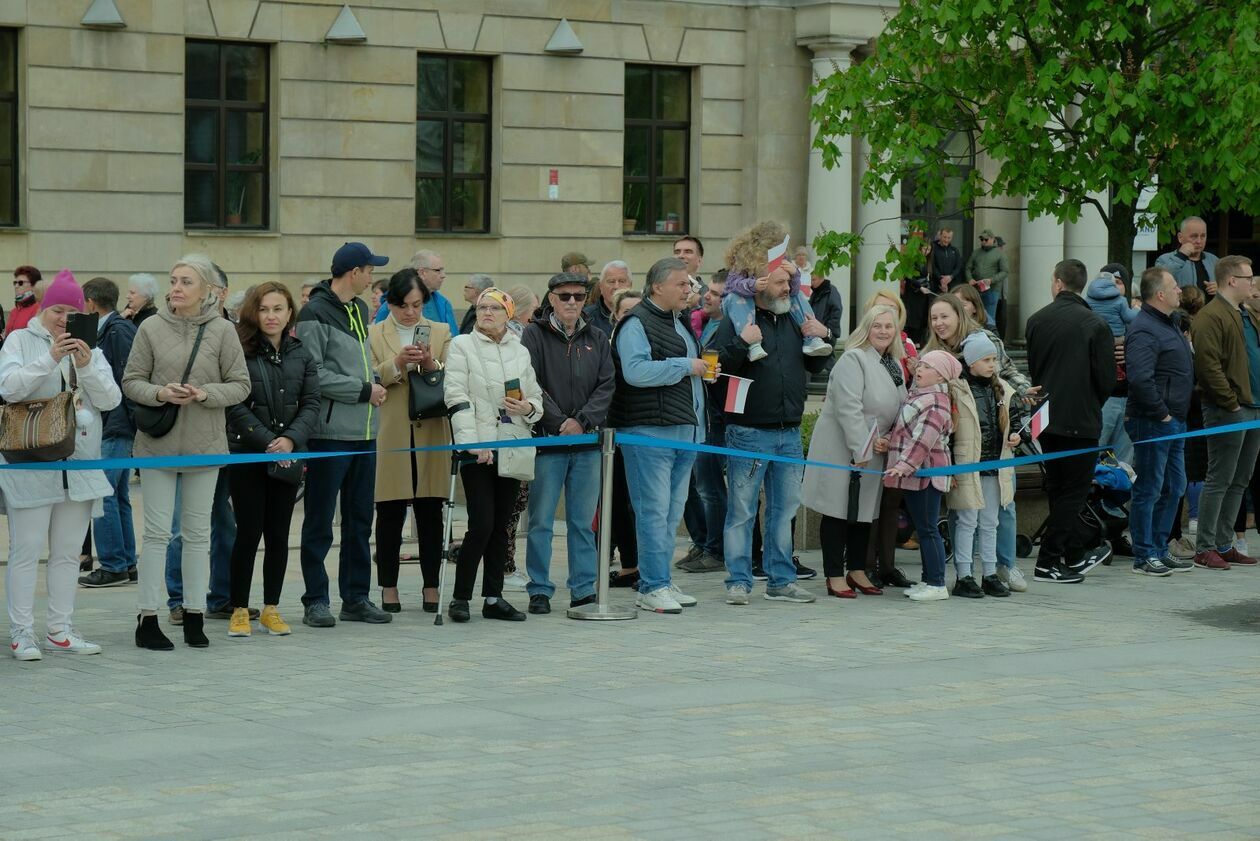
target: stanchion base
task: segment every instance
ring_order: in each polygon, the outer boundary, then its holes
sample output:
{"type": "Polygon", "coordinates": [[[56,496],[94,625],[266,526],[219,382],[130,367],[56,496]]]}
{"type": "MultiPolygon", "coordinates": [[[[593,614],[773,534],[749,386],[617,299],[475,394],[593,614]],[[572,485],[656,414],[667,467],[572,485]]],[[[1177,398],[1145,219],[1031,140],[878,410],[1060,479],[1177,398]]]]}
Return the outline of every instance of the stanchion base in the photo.
{"type": "Polygon", "coordinates": [[[631,620],[637,618],[637,610],[631,609],[617,608],[606,604],[602,605],[595,603],[567,609],[566,613],[568,618],[578,620],[631,620]]]}

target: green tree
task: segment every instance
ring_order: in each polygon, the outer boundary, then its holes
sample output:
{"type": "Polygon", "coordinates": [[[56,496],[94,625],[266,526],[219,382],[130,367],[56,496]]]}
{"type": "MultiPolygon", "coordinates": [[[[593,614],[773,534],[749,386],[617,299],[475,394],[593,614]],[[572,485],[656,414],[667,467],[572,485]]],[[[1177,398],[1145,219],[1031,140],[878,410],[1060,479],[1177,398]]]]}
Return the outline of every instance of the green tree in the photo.
{"type": "MultiPolygon", "coordinates": [[[[1095,205],[1108,229],[1108,257],[1127,263],[1139,220],[1169,231],[1179,217],[1216,205],[1260,214],[1260,3],[1250,0],[903,0],[868,59],[819,81],[811,117],[820,127],[815,142],[828,168],[840,162],[835,138],[857,134],[868,138],[872,156],[861,183],[862,199],[889,198],[894,185],[913,175],[917,198],[942,203],[948,163],[944,141],[961,131],[974,149],[999,163],[996,175],[987,180],[977,167],[963,185],[960,204],[972,211],[994,196],[1022,196],[1030,218],[1050,214],[1062,223],[1076,221],[1083,206],[1095,205]],[[1135,208],[1142,189],[1158,186],[1143,220],[1135,208]]],[[[814,240],[824,266],[850,264],[863,233],[828,231],[814,240]]],[[[888,275],[906,277],[922,263],[915,249],[889,248],[888,275]]]]}

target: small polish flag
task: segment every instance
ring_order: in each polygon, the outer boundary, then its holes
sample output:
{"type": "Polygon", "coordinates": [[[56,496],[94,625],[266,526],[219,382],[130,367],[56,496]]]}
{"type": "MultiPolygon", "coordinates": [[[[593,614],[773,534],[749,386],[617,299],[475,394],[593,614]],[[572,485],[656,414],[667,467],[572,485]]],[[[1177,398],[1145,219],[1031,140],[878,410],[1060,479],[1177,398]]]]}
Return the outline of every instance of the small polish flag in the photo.
{"type": "Polygon", "coordinates": [[[1030,435],[1033,440],[1037,440],[1040,435],[1046,428],[1050,421],[1050,405],[1048,400],[1043,402],[1041,406],[1033,416],[1030,421],[1030,435]]]}
{"type": "Polygon", "coordinates": [[[732,375],[722,374],[730,381],[727,387],[724,411],[730,413],[744,413],[748,393],[753,380],[732,375]]]}
{"type": "Polygon", "coordinates": [[[767,272],[773,272],[785,259],[790,237],[790,235],[785,237],[782,243],[769,249],[767,254],[768,260],[767,272]]]}

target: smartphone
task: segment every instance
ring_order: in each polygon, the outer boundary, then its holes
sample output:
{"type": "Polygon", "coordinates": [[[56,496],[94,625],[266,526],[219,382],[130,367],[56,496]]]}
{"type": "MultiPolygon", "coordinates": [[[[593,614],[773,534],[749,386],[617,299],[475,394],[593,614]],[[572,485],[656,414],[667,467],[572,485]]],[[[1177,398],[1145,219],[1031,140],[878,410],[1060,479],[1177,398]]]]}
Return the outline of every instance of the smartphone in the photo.
{"type": "Polygon", "coordinates": [[[514,378],[509,380],[505,384],[505,395],[516,400],[523,400],[523,394],[519,378],[514,378]]]}
{"type": "Polygon", "coordinates": [[[90,348],[94,349],[97,345],[99,317],[98,313],[71,313],[67,316],[66,327],[66,332],[73,338],[81,340],[90,348]]]}
{"type": "Polygon", "coordinates": [[[430,343],[431,333],[431,325],[417,325],[414,330],[412,345],[418,345],[422,344],[427,345],[430,343]]]}

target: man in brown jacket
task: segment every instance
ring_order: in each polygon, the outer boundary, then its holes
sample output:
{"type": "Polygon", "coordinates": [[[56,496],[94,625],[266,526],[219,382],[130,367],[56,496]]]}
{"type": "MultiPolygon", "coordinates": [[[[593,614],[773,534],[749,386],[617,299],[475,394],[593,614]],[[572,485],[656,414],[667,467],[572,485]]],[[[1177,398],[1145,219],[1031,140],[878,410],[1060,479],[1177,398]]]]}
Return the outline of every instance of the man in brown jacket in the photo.
{"type": "MultiPolygon", "coordinates": [[[[1215,264],[1216,296],[1196,315],[1192,327],[1195,377],[1200,390],[1205,428],[1260,420],[1260,319],[1255,312],[1242,306],[1252,294],[1254,278],[1250,258],[1229,255],[1215,264]]],[[[1260,452],[1260,428],[1209,435],[1207,439],[1208,467],[1201,498],[1194,565],[1205,569],[1228,570],[1232,564],[1255,565],[1257,560],[1241,553],[1233,544],[1233,525],[1260,452]]]]}

